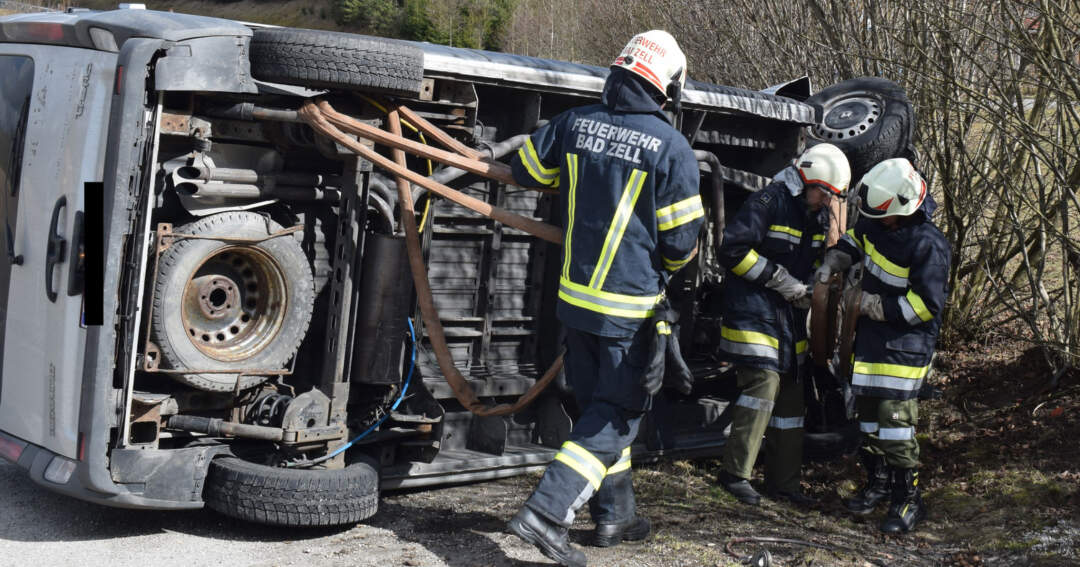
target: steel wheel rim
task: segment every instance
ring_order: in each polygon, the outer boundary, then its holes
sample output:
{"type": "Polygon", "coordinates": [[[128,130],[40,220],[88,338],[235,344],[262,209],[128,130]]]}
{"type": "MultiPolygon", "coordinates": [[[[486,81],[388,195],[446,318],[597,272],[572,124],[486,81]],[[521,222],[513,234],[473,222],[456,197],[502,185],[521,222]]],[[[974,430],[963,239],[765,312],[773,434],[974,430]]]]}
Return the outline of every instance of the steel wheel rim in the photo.
{"type": "Polygon", "coordinates": [[[184,286],[181,304],[181,318],[185,334],[195,348],[208,357],[224,362],[234,362],[249,359],[265,349],[281,331],[288,307],[288,284],[280,267],[270,255],[257,247],[245,246],[230,246],[219,250],[205,259],[190,276],[184,286]]]}
{"type": "Polygon", "coordinates": [[[847,93],[843,96],[829,101],[823,106],[823,119],[821,123],[813,126],[811,130],[816,138],[828,141],[852,138],[866,132],[881,118],[885,104],[882,98],[873,93],[862,91],[847,93]]]}

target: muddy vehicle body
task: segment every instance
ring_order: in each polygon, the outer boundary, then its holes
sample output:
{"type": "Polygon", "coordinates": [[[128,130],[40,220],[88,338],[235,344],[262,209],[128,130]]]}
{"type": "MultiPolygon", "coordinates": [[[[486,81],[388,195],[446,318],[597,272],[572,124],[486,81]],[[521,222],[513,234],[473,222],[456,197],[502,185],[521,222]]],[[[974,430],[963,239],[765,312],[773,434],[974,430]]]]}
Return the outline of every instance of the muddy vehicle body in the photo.
{"type": "MultiPolygon", "coordinates": [[[[325,525],[358,521],[376,512],[379,490],[496,478],[542,469],[566,437],[577,411],[565,384],[557,379],[526,409],[507,417],[478,417],[462,407],[436,364],[419,318],[398,220],[401,207],[392,175],[312,130],[295,112],[304,101],[319,97],[360,122],[385,129],[388,112],[398,103],[493,161],[507,158],[533,129],[563,110],[598,100],[607,69],[532,58],[324,32],[253,27],[220,19],[136,10],[21,15],[0,19],[0,67],[5,78],[0,105],[0,172],[7,256],[0,271],[0,301],[5,307],[0,403],[0,454],[27,470],[33,480],[55,491],[113,506],[166,509],[210,507],[238,518],[283,525],[325,525]]],[[[691,396],[662,393],[634,449],[634,459],[715,455],[724,444],[724,413],[734,388],[709,339],[718,332],[722,272],[712,253],[725,215],[802,150],[807,132],[828,137],[845,126],[821,129],[822,108],[780,95],[807,96],[808,84],[789,85],[777,95],[690,82],[675,122],[698,152],[709,221],[701,233],[702,255],[673,281],[668,291],[682,312],[681,338],[697,383],[691,396]]],[[[560,248],[412,186],[432,293],[455,363],[482,401],[510,402],[528,390],[561,351],[560,325],[554,317],[560,248]]],[[[549,223],[557,218],[557,196],[525,190],[409,156],[407,166],[484,202],[549,223]]],[[[846,101],[871,113],[873,92],[846,101]]],[[[404,135],[433,146],[439,142],[408,131],[404,135]]]]}

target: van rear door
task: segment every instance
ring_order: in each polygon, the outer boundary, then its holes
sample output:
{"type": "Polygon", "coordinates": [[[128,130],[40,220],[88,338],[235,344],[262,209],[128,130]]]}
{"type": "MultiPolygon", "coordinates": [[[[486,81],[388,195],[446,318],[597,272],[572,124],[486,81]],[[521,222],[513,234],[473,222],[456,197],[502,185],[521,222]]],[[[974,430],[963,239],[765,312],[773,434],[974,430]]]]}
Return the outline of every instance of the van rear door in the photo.
{"type": "Polygon", "coordinates": [[[83,211],[84,183],[102,181],[109,107],[116,62],[116,54],[73,48],[42,45],[0,44],[0,76],[5,77],[0,90],[0,156],[0,190],[5,191],[0,203],[6,223],[2,236],[7,252],[0,268],[0,300],[6,309],[2,327],[3,363],[0,379],[0,430],[73,459],[78,457],[78,412],[86,334],[82,319],[83,297],[80,289],[69,287],[69,274],[78,259],[78,245],[73,241],[76,213],[83,211]],[[16,113],[23,126],[21,130],[10,128],[16,113]]]}

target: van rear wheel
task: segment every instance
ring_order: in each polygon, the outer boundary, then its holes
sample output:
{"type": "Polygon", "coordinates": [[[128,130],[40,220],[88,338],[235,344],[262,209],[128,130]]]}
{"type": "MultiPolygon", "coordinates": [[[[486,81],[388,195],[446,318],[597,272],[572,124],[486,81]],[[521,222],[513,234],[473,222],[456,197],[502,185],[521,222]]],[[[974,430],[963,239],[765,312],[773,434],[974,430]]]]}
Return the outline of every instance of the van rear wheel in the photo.
{"type": "Polygon", "coordinates": [[[208,507],[226,516],[255,523],[294,527],[331,526],[356,523],[374,515],[378,507],[378,472],[374,460],[363,455],[343,469],[328,470],[290,469],[256,464],[234,457],[221,457],[211,461],[204,491],[204,501],[208,507]]]}

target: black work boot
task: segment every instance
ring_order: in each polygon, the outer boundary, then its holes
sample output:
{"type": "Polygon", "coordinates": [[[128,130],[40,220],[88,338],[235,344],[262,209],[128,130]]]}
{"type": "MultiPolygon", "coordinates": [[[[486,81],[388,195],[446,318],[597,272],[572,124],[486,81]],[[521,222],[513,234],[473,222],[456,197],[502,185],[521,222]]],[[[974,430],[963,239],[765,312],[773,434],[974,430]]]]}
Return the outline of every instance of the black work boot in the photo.
{"type": "Polygon", "coordinates": [[[892,496],[888,512],[880,528],[883,532],[893,534],[911,531],[925,516],[925,509],[921,498],[919,486],[919,475],[916,469],[890,468],[892,487],[892,496]]]}
{"type": "Polygon", "coordinates": [[[651,531],[651,523],[645,518],[636,516],[626,522],[620,523],[598,523],[594,531],[593,544],[598,547],[610,547],[625,541],[639,541],[645,539],[651,531]]]}
{"type": "Polygon", "coordinates": [[[759,505],[761,499],[760,494],[755,491],[747,479],[740,478],[722,470],[719,474],[717,481],[724,489],[735,497],[740,502],[751,505],[759,505]]]}
{"type": "Polygon", "coordinates": [[[511,532],[539,549],[543,555],[566,567],[586,567],[586,557],[584,553],[569,544],[567,535],[568,530],[549,521],[525,506],[508,522],[508,527],[511,532]]]}
{"type": "Polygon", "coordinates": [[[845,505],[849,511],[859,515],[865,515],[871,513],[890,493],[889,473],[884,455],[875,455],[864,451],[861,455],[862,464],[866,470],[867,476],[867,482],[854,497],[845,501],[845,505]]]}
{"type": "Polygon", "coordinates": [[[795,488],[790,490],[780,489],[773,490],[769,492],[769,496],[776,500],[784,500],[798,507],[805,508],[809,508],[818,504],[817,499],[806,494],[799,488],[795,488]]]}

